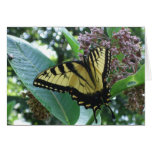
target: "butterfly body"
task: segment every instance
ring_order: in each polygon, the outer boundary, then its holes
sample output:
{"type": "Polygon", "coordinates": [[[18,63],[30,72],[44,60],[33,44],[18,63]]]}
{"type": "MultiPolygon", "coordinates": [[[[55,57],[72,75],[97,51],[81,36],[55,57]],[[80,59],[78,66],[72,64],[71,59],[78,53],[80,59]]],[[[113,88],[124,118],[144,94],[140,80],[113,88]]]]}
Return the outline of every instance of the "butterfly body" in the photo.
{"type": "Polygon", "coordinates": [[[48,69],[40,73],[35,79],[33,83],[33,85],[38,87],[45,88],[55,91],[62,92],[62,93],[67,92],[71,95],[72,99],[76,100],[79,105],[83,105],[86,109],[90,108],[93,109],[95,119],[97,122],[95,114],[97,109],[100,109],[101,105],[105,104],[107,106],[110,101],[110,90],[107,84],[107,80],[106,80],[108,76],[110,68],[111,55],[110,51],[105,49],[106,48],[101,47],[90,51],[89,55],[83,58],[83,61],[78,61],[66,62],[64,63],[48,69]]]}

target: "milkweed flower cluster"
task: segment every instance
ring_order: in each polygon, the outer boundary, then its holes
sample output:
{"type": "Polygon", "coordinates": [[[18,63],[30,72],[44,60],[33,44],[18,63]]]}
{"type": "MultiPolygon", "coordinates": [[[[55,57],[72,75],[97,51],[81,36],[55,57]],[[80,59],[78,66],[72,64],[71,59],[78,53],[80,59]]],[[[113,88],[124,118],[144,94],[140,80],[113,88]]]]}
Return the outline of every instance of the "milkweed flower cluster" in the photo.
{"type": "Polygon", "coordinates": [[[34,115],[34,117],[38,119],[39,120],[46,120],[50,118],[50,114],[48,110],[33,96],[31,92],[28,91],[27,93],[23,93],[23,97],[28,97],[29,99],[28,101],[27,99],[27,104],[28,104],[31,111],[34,115]]]}
{"type": "Polygon", "coordinates": [[[142,113],[144,109],[144,101],[145,99],[144,92],[145,94],[144,85],[141,85],[133,88],[127,89],[129,90],[124,91],[124,94],[128,96],[129,97],[128,102],[128,104],[126,104],[127,108],[133,111],[138,111],[136,112],[142,113]]]}
{"type": "Polygon", "coordinates": [[[131,33],[128,28],[123,28],[118,32],[113,34],[113,38],[112,36],[113,42],[110,49],[113,56],[122,55],[122,57],[123,59],[118,60],[117,58],[113,58],[111,64],[111,68],[115,70],[113,74],[113,79],[111,83],[112,84],[113,84],[117,81],[128,76],[133,74],[137,72],[138,68],[138,65],[141,60],[141,54],[140,39],[135,36],[132,36],[131,33]]]}
{"type": "MultiPolygon", "coordinates": [[[[90,28],[90,32],[91,30],[90,34],[89,32],[85,32],[85,34],[80,34],[78,38],[78,40],[80,44],[80,49],[83,49],[84,51],[84,55],[87,55],[89,52],[90,45],[91,46],[95,47],[102,46],[110,48],[110,41],[109,41],[107,36],[104,33],[104,32],[103,28],[99,28],[93,27],[94,28],[90,28]]],[[[83,54],[80,54],[80,58],[82,55],[83,54]]]]}
{"type": "MultiPolygon", "coordinates": [[[[80,34],[78,38],[78,40],[80,44],[80,49],[84,49],[84,55],[86,55],[89,53],[89,48],[93,46],[96,47],[104,46],[106,48],[110,49],[112,55],[111,68],[112,69],[113,69],[110,74],[110,86],[112,86],[115,82],[119,80],[127,77],[137,72],[139,63],[140,63],[141,59],[141,46],[140,40],[138,37],[131,35],[129,28],[123,28],[118,32],[113,34],[111,39],[108,38],[104,31],[104,28],[92,27],[94,28],[90,28],[90,33],[86,32],[85,34],[80,34]]],[[[140,96],[139,92],[144,92],[144,86],[143,86],[139,89],[138,87],[131,89],[124,93],[130,98],[128,100],[129,106],[126,106],[130,109],[138,111],[139,110],[136,109],[140,109],[139,111],[142,111],[144,107],[144,97],[140,98],[140,96]],[[130,94],[134,94],[134,96],[132,95],[130,94]]],[[[81,54],[80,53],[80,57],[84,56],[81,54]]]]}

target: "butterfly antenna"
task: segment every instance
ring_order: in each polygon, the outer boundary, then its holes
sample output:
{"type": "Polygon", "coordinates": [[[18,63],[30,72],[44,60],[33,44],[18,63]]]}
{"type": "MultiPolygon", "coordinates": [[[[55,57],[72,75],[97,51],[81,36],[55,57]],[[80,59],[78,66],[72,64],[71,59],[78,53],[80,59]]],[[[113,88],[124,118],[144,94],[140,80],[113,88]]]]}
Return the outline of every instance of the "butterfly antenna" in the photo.
{"type": "Polygon", "coordinates": [[[114,113],[109,105],[105,105],[108,107],[112,114],[112,119],[115,119],[115,117],[114,113]]]}

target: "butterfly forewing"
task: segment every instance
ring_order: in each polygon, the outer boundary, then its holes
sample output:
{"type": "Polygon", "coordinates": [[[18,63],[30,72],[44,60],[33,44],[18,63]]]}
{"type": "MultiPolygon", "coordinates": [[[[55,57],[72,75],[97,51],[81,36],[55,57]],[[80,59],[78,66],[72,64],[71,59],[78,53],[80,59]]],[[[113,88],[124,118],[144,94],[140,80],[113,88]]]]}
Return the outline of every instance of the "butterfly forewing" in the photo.
{"type": "Polygon", "coordinates": [[[56,66],[52,68],[50,68],[41,73],[35,78],[34,83],[35,86],[46,88],[51,90],[55,90],[63,92],[68,91],[68,92],[72,90],[73,89],[75,89],[81,93],[89,93],[93,92],[95,87],[90,79],[89,74],[88,74],[86,69],[83,64],[83,62],[68,62],[61,65],[56,66]]]}

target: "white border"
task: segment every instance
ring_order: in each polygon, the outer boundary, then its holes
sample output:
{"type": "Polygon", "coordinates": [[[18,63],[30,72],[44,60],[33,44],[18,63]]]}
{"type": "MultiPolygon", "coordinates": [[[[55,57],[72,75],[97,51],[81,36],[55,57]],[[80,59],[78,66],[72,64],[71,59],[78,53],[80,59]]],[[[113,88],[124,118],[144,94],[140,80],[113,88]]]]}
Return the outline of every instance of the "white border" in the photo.
{"type": "Polygon", "coordinates": [[[6,87],[6,28],[8,26],[144,26],[146,29],[146,38],[148,55],[151,63],[152,53],[149,51],[152,50],[152,32],[151,13],[152,15],[150,1],[146,1],[129,0],[125,1],[119,0],[112,1],[108,0],[104,1],[99,0],[89,1],[84,1],[80,0],[74,1],[69,0],[61,1],[57,0],[53,2],[48,0],[39,1],[33,0],[34,1],[28,0],[24,1],[16,0],[11,1],[7,0],[0,3],[0,53],[1,51],[0,64],[1,68],[0,73],[1,75],[0,82],[0,144],[1,142],[0,150],[14,152],[35,151],[39,152],[40,151],[72,151],[76,152],[81,151],[104,151],[109,152],[113,151],[122,152],[139,151],[137,152],[150,151],[151,147],[152,135],[152,82],[147,80],[146,85],[146,126],[81,126],[83,127],[77,126],[6,126],[6,98],[7,94],[6,87]]]}

